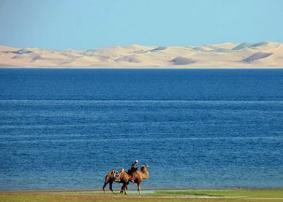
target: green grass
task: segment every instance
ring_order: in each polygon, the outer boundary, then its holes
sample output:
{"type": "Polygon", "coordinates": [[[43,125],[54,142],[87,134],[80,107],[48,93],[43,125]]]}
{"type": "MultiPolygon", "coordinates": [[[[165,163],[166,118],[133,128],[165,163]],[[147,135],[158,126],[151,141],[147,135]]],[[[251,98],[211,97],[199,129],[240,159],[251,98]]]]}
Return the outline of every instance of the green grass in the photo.
{"type": "Polygon", "coordinates": [[[118,194],[106,193],[95,191],[28,191],[6,192],[0,192],[0,202],[121,202],[181,202],[185,201],[196,202],[248,202],[248,201],[255,202],[283,202],[283,189],[191,189],[187,190],[159,190],[152,192],[145,192],[140,196],[135,192],[131,192],[126,196],[118,194]]]}
{"type": "Polygon", "coordinates": [[[254,197],[267,198],[271,198],[275,196],[281,198],[283,198],[283,189],[202,189],[204,190],[198,189],[195,190],[193,189],[189,190],[164,190],[156,191],[156,194],[161,195],[176,195],[174,196],[183,195],[204,196],[212,196],[217,197],[215,196],[222,197],[254,197]]]}

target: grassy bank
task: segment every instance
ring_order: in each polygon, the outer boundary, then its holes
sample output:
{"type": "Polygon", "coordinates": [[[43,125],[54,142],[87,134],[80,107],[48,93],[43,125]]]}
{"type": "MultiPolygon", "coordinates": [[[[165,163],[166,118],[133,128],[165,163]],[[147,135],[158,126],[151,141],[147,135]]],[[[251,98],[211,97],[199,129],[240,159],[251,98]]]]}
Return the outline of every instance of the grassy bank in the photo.
{"type": "Polygon", "coordinates": [[[279,202],[283,201],[283,189],[216,189],[214,190],[210,189],[196,190],[192,189],[190,190],[166,190],[146,191],[140,196],[135,192],[131,192],[126,196],[124,196],[119,194],[105,193],[98,191],[28,191],[6,192],[0,192],[0,201],[3,202],[94,202],[92,201],[99,202],[138,202],[168,202],[166,201],[179,202],[187,201],[196,202],[213,202],[217,201],[222,202],[231,202],[229,201],[244,202],[250,201],[257,202],[262,202],[266,201],[271,202],[279,202]]]}

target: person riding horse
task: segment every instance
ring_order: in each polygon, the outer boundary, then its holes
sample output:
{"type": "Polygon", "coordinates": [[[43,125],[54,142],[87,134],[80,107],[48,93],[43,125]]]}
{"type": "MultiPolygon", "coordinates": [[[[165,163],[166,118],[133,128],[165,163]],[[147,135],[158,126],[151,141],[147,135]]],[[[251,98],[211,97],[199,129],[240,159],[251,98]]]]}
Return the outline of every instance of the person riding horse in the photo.
{"type": "Polygon", "coordinates": [[[135,160],[131,165],[131,167],[128,171],[129,174],[132,174],[138,170],[138,160],[135,160]]]}
{"type": "Polygon", "coordinates": [[[136,160],[131,164],[131,167],[128,171],[128,173],[131,177],[130,181],[133,182],[134,182],[135,176],[135,174],[138,169],[138,162],[140,161],[136,160]]]}

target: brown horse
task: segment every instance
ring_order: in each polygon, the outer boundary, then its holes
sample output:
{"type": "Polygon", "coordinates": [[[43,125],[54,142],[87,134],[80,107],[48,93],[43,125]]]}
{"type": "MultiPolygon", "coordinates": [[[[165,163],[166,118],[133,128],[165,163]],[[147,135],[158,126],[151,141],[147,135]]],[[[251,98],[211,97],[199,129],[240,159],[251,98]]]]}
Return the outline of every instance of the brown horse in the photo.
{"type": "Polygon", "coordinates": [[[114,170],[110,171],[112,172],[107,173],[105,177],[104,182],[103,188],[102,188],[105,193],[105,188],[107,185],[108,184],[109,184],[109,188],[111,191],[112,193],[113,191],[112,187],[113,183],[113,182],[118,181],[119,181],[119,174],[114,170]]]}
{"type": "Polygon", "coordinates": [[[142,181],[148,178],[149,178],[149,174],[148,167],[147,165],[143,165],[140,170],[137,170],[137,168],[132,167],[130,170],[126,171],[123,169],[118,173],[117,171],[113,170],[110,172],[106,174],[103,187],[103,191],[105,192],[105,188],[109,183],[109,189],[113,192],[112,186],[114,182],[122,183],[123,184],[121,188],[120,193],[122,193],[127,194],[126,190],[127,192],[129,182],[131,182],[136,183],[138,188],[139,194],[141,194],[141,185],[142,181]]]}
{"type": "MultiPolygon", "coordinates": [[[[123,183],[123,185],[125,185],[125,189],[128,189],[127,188],[128,183],[129,185],[129,181],[133,181],[133,172],[134,174],[137,170],[137,168],[132,167],[127,173],[123,168],[120,172],[113,170],[112,171],[107,173],[104,179],[103,191],[105,192],[105,188],[109,183],[109,188],[113,193],[113,189],[112,186],[114,182],[119,183],[123,183]]],[[[121,192],[122,194],[122,190],[121,188],[121,192]]],[[[122,185],[123,189],[124,189],[124,188],[122,185]]]]}
{"type": "Polygon", "coordinates": [[[120,193],[122,193],[126,194],[126,190],[128,189],[128,185],[130,181],[133,181],[133,176],[130,171],[130,169],[127,173],[124,169],[122,169],[119,174],[119,178],[121,183],[123,183],[122,187],[121,188],[120,193]]]}
{"type": "Polygon", "coordinates": [[[120,172],[120,176],[119,177],[122,184],[123,182],[120,193],[128,194],[126,192],[129,182],[132,182],[137,184],[139,194],[141,194],[141,184],[144,180],[149,178],[149,174],[148,167],[147,165],[143,165],[140,170],[137,170],[133,172],[130,172],[134,170],[131,169],[131,170],[127,172],[126,173],[123,169],[123,172],[120,172]]]}

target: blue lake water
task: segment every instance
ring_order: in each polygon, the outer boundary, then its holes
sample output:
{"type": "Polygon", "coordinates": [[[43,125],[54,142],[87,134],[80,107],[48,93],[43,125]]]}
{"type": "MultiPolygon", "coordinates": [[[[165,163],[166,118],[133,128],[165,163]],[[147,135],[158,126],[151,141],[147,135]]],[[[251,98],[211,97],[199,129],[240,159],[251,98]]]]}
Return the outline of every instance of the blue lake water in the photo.
{"type": "MultiPolygon", "coordinates": [[[[117,169],[126,168],[136,159],[149,165],[151,178],[143,183],[143,189],[166,188],[206,188],[229,187],[283,187],[283,70],[94,70],[0,69],[0,190],[31,189],[101,189],[105,173],[113,168],[117,169]]],[[[115,185],[116,190],[121,186],[115,185]]],[[[134,184],[129,187],[135,188],[134,184]]]]}

